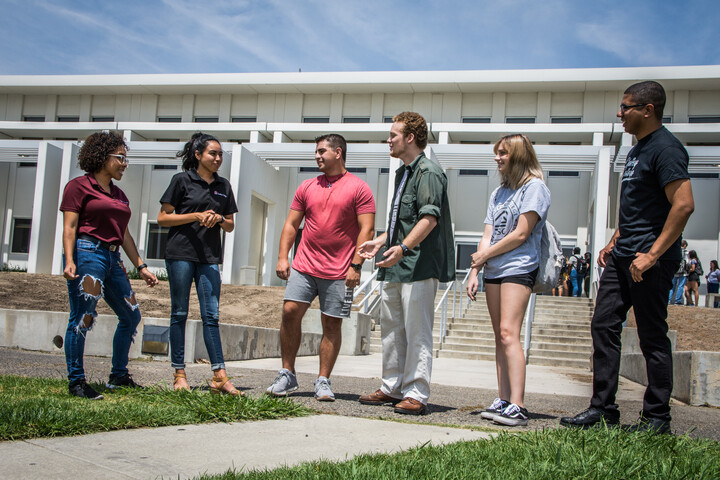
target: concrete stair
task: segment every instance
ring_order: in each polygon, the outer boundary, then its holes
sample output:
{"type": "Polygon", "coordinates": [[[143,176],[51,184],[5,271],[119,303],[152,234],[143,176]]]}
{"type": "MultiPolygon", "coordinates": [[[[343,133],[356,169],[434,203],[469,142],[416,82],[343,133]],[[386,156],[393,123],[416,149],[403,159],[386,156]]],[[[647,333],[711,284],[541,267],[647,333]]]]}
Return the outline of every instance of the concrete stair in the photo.
{"type": "MultiPolygon", "coordinates": [[[[536,297],[535,315],[528,358],[530,364],[554,366],[565,366],[589,368],[592,349],[592,343],[590,333],[590,322],[593,310],[593,301],[586,298],[556,297],[540,295],[536,297]]],[[[441,318],[437,314],[434,326],[434,351],[436,357],[494,361],[495,357],[495,341],[484,295],[479,294],[476,302],[472,302],[461,317],[451,318],[451,307],[448,308],[448,316],[445,340],[439,344],[441,318]]],[[[371,334],[370,353],[382,352],[379,325],[371,334]]],[[[461,301],[464,308],[466,303],[462,296],[458,295],[457,300],[461,301]]],[[[520,335],[524,344],[524,325],[520,335]]],[[[440,298],[440,291],[436,300],[440,298]]]]}

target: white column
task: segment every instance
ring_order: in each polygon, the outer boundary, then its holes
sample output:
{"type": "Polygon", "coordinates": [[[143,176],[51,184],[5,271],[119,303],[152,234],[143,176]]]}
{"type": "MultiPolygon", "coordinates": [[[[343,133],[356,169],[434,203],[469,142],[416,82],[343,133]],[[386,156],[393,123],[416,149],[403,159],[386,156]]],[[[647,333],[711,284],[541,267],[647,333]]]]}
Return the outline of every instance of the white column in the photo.
{"type": "Polygon", "coordinates": [[[9,172],[6,180],[7,184],[7,189],[5,203],[6,213],[3,231],[2,254],[2,260],[0,264],[8,264],[11,247],[10,242],[13,223],[13,213],[15,190],[17,170],[17,162],[8,163],[8,168],[9,172]]]}
{"type": "MultiPolygon", "coordinates": [[[[396,158],[390,157],[389,166],[387,202],[385,215],[385,219],[388,219],[392,211],[393,199],[395,192],[395,171],[400,167],[402,163],[400,159],[396,158]]],[[[389,225],[385,224],[385,228],[389,228],[389,225]]]]}
{"type": "Polygon", "coordinates": [[[438,144],[449,144],[450,142],[450,137],[449,132],[444,131],[446,132],[439,132],[438,140],[438,144]]]}
{"type": "Polygon", "coordinates": [[[28,273],[50,273],[52,269],[54,251],[62,246],[55,244],[57,221],[58,203],[60,188],[59,180],[62,168],[62,149],[46,141],[41,141],[39,144],[33,204],[33,210],[29,252],[28,257],[28,273]]]}
{"type": "Polygon", "coordinates": [[[595,132],[593,135],[593,146],[602,146],[604,143],[604,137],[602,132],[595,132]]]}
{"type": "Polygon", "coordinates": [[[595,205],[593,223],[592,254],[592,263],[593,267],[590,271],[590,282],[591,284],[598,279],[596,268],[594,266],[600,250],[607,244],[606,232],[608,220],[608,200],[610,181],[610,174],[611,164],[610,159],[611,147],[601,147],[598,153],[595,172],[595,197],[594,201],[595,205]]]}
{"type": "Polygon", "coordinates": [[[277,131],[273,132],[273,143],[283,143],[290,142],[290,140],[288,136],[283,133],[285,132],[280,131],[277,131]]]}
{"type": "MultiPolygon", "coordinates": [[[[72,165],[76,158],[79,147],[73,142],[64,142],[63,146],[61,166],[59,178],[59,187],[57,196],[58,206],[61,204],[65,186],[71,178],[72,165]]],[[[63,249],[62,241],[63,229],[63,214],[59,210],[57,213],[54,240],[54,244],[56,247],[53,251],[53,256],[51,273],[55,275],[60,275],[63,271],[62,263],[63,249]]]]}
{"type": "MultiPolygon", "coordinates": [[[[240,218],[240,215],[235,215],[235,226],[234,231],[225,233],[224,250],[221,280],[223,284],[231,284],[233,279],[233,270],[236,262],[234,258],[235,246],[236,232],[245,230],[250,223],[250,218],[240,218]]],[[[232,188],[236,195],[236,200],[238,204],[246,200],[237,197],[239,193],[240,176],[242,145],[238,144],[233,144],[230,162],[230,170],[229,181],[232,188]]]]}

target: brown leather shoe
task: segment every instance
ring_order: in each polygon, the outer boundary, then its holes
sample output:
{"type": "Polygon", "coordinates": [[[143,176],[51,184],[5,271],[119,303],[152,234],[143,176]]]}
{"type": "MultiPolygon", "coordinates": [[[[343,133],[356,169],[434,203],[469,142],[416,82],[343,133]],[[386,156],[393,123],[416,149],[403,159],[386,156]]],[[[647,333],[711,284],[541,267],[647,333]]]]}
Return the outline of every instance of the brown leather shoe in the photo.
{"type": "Polygon", "coordinates": [[[390,403],[390,404],[395,405],[402,400],[391,397],[387,395],[379,389],[372,394],[360,396],[358,400],[361,404],[370,405],[382,405],[390,403]]]}
{"type": "Polygon", "coordinates": [[[421,402],[413,398],[409,397],[405,397],[401,402],[397,403],[394,410],[396,413],[412,415],[424,415],[427,413],[426,406],[421,402]]]}

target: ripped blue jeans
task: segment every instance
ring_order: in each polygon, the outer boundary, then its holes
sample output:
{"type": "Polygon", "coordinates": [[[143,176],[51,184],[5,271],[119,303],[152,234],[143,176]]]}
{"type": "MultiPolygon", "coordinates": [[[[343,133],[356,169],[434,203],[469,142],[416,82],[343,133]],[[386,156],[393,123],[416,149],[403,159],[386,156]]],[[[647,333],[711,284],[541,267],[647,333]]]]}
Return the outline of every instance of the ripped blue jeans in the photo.
{"type": "Polygon", "coordinates": [[[78,278],[67,281],[70,307],[70,315],[65,337],[65,350],[69,381],[71,385],[85,378],[83,359],[86,336],[92,328],[97,316],[96,305],[102,297],[119,318],[114,336],[111,375],[122,376],[128,373],[127,367],[130,347],[141,317],[135,294],[130,285],[119,251],[112,252],[94,242],[82,239],[77,239],[74,257],[78,278]]]}

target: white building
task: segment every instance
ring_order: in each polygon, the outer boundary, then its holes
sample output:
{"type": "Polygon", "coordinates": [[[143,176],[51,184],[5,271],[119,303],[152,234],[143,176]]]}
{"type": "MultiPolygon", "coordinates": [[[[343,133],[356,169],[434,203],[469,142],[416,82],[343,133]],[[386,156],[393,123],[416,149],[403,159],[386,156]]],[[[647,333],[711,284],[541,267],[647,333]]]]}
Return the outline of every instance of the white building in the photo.
{"type": "Polygon", "coordinates": [[[239,205],[235,231],[225,237],[224,283],[280,284],[275,275],[279,236],[294,192],[301,181],[317,174],[313,154],[315,136],[332,132],[343,134],[349,142],[347,167],[370,184],[377,202],[376,229],[383,232],[387,221],[388,189],[399,161],[389,158],[386,140],[392,116],[408,109],[425,115],[432,133],[426,153],[447,171],[460,270],[466,267],[481,235],[488,196],[499,182],[491,149],[502,134],[521,132],[533,139],[554,201],[548,218],[559,231],[568,250],[576,245],[596,255],[616,226],[620,175],[626,155],[634,140],[624,132],[615,115],[625,88],[636,81],[655,79],[665,86],[668,98],[664,114],[667,127],[688,147],[696,210],[683,234],[705,265],[719,257],[720,217],[720,66],[599,69],[482,71],[295,73],[257,74],[51,76],[0,76],[0,263],[27,268],[29,272],[61,273],[61,217],[57,209],[65,182],[82,173],[77,167],[78,140],[99,129],[122,130],[129,143],[130,167],[119,185],[132,201],[131,232],[149,266],[162,268],[162,231],[155,222],[161,195],[180,165],[174,155],[194,132],[201,130],[219,137],[227,154],[220,173],[231,181],[239,205]]]}

